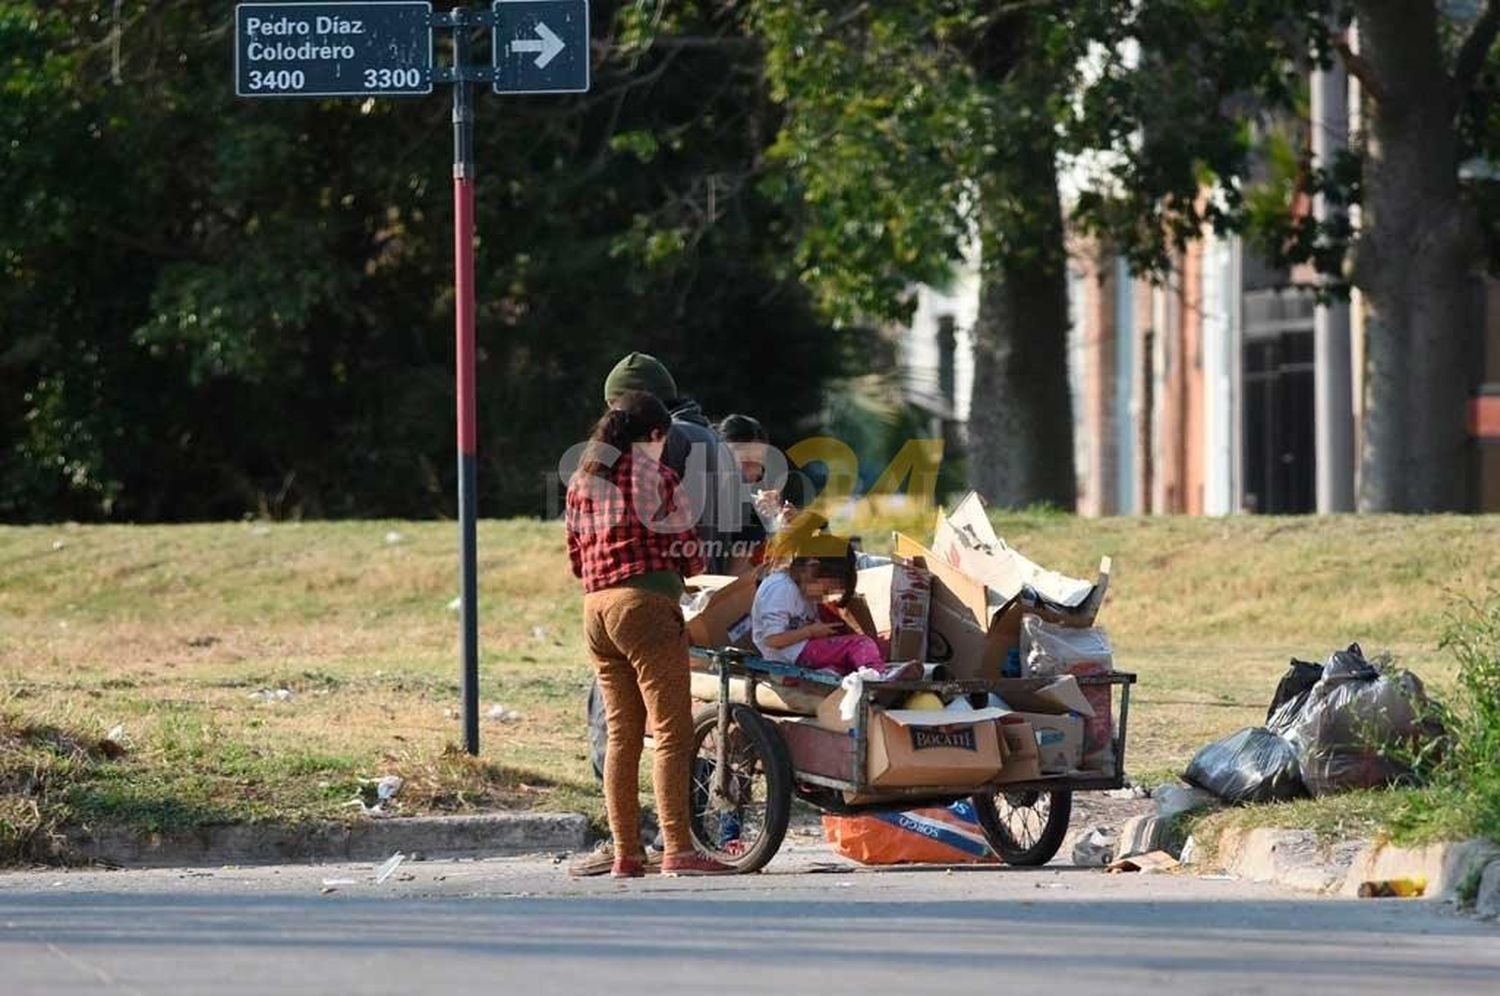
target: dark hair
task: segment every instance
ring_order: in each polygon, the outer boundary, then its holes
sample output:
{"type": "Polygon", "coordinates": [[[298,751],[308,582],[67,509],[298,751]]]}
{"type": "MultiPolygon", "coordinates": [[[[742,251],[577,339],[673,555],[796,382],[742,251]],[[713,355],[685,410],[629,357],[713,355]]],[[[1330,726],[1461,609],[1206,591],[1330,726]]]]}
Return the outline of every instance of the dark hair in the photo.
{"type": "Polygon", "coordinates": [[[608,410],[595,425],[579,468],[579,473],[595,475],[606,474],[613,461],[612,456],[604,451],[612,448],[616,454],[629,452],[633,444],[647,440],[656,432],[667,433],[671,426],[671,418],[664,404],[654,395],[641,391],[626,391],[616,397],[608,410]]]}
{"type": "Polygon", "coordinates": [[[857,562],[851,546],[846,555],[800,556],[794,558],[789,566],[789,570],[800,571],[807,570],[810,578],[835,578],[839,580],[843,590],[838,604],[842,607],[847,607],[854,597],[857,579],[857,562]]]}
{"type": "Polygon", "coordinates": [[[770,437],[758,419],[742,414],[732,414],[725,417],[719,424],[717,428],[719,434],[726,443],[739,443],[768,442],[770,437]]]}

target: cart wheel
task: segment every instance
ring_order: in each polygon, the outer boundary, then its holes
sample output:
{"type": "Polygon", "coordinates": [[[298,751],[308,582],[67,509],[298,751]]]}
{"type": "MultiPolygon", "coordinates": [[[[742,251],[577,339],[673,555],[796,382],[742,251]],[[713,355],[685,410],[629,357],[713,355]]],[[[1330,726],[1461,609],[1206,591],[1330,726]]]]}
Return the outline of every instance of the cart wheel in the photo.
{"type": "Polygon", "coordinates": [[[1008,864],[1014,866],[1042,866],[1053,858],[1064,840],[1070,821],[1072,792],[1027,790],[973,796],[976,816],[990,846],[1008,864]]]}
{"type": "Polygon", "coordinates": [[[792,770],[785,743],[773,725],[748,706],[733,705],[730,714],[729,738],[726,755],[730,770],[728,790],[733,809],[723,811],[711,805],[719,734],[717,705],[703,708],[694,717],[695,738],[691,806],[691,830],[698,849],[745,874],[760,870],[776,854],[783,841],[788,826],[792,793],[792,770]]]}

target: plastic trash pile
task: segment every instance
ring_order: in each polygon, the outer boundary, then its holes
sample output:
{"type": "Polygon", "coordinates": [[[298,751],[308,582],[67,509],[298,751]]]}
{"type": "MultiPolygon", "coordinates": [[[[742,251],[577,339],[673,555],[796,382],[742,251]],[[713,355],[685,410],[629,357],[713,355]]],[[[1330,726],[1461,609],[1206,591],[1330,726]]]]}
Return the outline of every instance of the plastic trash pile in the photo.
{"type": "Polygon", "coordinates": [[[1353,644],[1321,665],[1294,659],[1275,690],[1263,727],[1247,727],[1200,749],[1185,772],[1184,779],[1229,803],[1266,802],[1415,782],[1421,762],[1441,747],[1444,730],[1419,678],[1407,670],[1395,668],[1388,659],[1367,660],[1358,644],[1353,644]]]}

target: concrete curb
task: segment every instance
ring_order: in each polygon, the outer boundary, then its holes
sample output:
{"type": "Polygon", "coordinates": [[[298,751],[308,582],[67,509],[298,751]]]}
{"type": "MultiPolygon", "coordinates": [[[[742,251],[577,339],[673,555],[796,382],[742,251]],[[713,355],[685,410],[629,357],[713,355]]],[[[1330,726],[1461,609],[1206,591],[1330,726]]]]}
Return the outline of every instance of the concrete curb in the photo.
{"type": "Polygon", "coordinates": [[[346,824],[326,822],[299,825],[251,824],[207,826],[180,833],[146,835],[120,829],[76,830],[68,832],[63,858],[127,867],[172,867],[334,862],[380,860],[397,851],[429,857],[492,857],[582,850],[587,846],[590,825],[583,814],[499,813],[461,816],[393,818],[346,824]]]}
{"type": "Polygon", "coordinates": [[[1247,830],[1232,828],[1222,833],[1217,850],[1217,860],[1226,872],[1251,881],[1278,884],[1301,891],[1328,892],[1341,886],[1357,856],[1366,846],[1366,842],[1360,841],[1342,843],[1331,849],[1323,847],[1312,831],[1260,828],[1247,830]]]}
{"type": "Polygon", "coordinates": [[[1216,863],[1223,871],[1251,881],[1271,883],[1298,890],[1354,897],[1363,882],[1422,877],[1427,882],[1425,898],[1440,902],[1460,902],[1460,891],[1478,885],[1482,897],[1485,891],[1483,883],[1493,881],[1494,911],[1487,910],[1484,903],[1477,904],[1477,912],[1488,915],[1500,914],[1500,847],[1486,840],[1447,842],[1412,848],[1370,841],[1347,841],[1330,846],[1321,843],[1312,831],[1263,828],[1250,830],[1231,828],[1220,835],[1216,863]]]}
{"type": "Polygon", "coordinates": [[[1475,906],[1475,912],[1481,916],[1500,919],[1500,861],[1492,861],[1483,872],[1475,906]]]}
{"type": "Polygon", "coordinates": [[[1438,843],[1417,848],[1404,848],[1386,844],[1368,847],[1357,856],[1339,892],[1344,896],[1355,896],[1361,882],[1420,877],[1427,880],[1426,896],[1438,901],[1457,902],[1460,898],[1459,893],[1471,876],[1480,876],[1491,862],[1500,857],[1500,848],[1488,841],[1476,839],[1467,841],[1438,843]]]}

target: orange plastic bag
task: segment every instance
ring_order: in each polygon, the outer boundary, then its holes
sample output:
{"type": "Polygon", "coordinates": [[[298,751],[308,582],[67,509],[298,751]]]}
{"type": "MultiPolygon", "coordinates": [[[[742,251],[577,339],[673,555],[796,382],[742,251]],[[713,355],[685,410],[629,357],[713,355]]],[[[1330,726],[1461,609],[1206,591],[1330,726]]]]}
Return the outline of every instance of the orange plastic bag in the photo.
{"type": "Polygon", "coordinates": [[[965,801],[946,807],[897,812],[884,812],[858,816],[824,816],[822,820],[827,840],[839,854],[863,864],[874,865],[913,863],[946,864],[992,863],[999,861],[987,843],[969,802],[965,801]]]}

